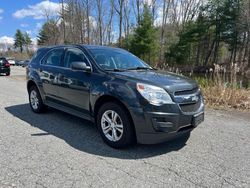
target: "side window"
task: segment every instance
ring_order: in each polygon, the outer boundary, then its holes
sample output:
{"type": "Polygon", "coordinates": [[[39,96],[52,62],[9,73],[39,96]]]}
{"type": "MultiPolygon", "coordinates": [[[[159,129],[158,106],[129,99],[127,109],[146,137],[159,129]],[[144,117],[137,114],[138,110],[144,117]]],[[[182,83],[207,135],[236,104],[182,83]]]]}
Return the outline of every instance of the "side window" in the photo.
{"type": "Polygon", "coordinates": [[[63,55],[64,49],[62,48],[60,49],[55,49],[49,52],[46,57],[43,61],[43,64],[53,66],[61,66],[61,59],[63,55]]]}
{"type": "Polygon", "coordinates": [[[85,56],[83,51],[77,48],[71,48],[67,50],[65,55],[64,62],[64,67],[69,68],[71,67],[72,62],[82,62],[87,63],[85,64],[89,66],[89,64],[85,56]]]}

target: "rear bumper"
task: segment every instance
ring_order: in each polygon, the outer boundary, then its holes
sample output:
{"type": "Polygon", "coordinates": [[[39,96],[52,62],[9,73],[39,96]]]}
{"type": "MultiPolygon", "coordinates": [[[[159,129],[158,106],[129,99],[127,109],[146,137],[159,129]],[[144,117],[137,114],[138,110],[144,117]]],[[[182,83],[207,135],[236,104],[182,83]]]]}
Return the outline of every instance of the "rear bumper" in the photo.
{"type": "Polygon", "coordinates": [[[135,127],[137,139],[137,142],[143,144],[154,144],[164,142],[186,134],[191,131],[204,120],[204,106],[203,101],[197,111],[193,112],[186,113],[182,112],[178,104],[172,104],[159,107],[153,106],[145,108],[147,109],[134,108],[131,112],[135,127]]]}
{"type": "Polygon", "coordinates": [[[10,68],[0,67],[0,73],[10,73],[10,68]]]}

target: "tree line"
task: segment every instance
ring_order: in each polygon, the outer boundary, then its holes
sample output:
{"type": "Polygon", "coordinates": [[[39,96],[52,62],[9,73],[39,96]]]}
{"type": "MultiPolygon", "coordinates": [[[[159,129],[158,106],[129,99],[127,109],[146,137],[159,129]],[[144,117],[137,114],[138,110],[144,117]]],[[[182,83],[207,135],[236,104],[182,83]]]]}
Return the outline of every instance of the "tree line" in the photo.
{"type": "Polygon", "coordinates": [[[149,1],[143,0],[60,0],[61,10],[58,17],[53,17],[46,13],[47,20],[42,27],[38,35],[38,45],[42,46],[60,44],[69,44],[76,43],[106,45],[116,46],[127,49],[136,55],[155,66],[163,67],[171,65],[206,66],[216,64],[227,64],[236,63],[242,67],[250,66],[250,0],[244,0],[153,0],[149,1]]]}
{"type": "Polygon", "coordinates": [[[24,49],[28,52],[29,52],[29,47],[32,43],[32,41],[28,33],[26,32],[22,33],[24,32],[22,32],[18,29],[16,32],[14,39],[14,46],[15,48],[20,50],[21,54],[22,53],[24,49]]]}

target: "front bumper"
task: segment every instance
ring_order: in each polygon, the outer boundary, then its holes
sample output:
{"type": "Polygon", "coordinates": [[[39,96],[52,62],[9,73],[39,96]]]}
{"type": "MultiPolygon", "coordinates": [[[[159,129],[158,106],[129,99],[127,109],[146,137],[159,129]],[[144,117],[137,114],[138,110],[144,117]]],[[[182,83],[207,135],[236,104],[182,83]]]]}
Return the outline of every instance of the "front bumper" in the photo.
{"type": "Polygon", "coordinates": [[[204,105],[202,100],[199,108],[194,112],[183,112],[178,104],[171,104],[160,106],[147,105],[144,109],[140,108],[136,108],[130,109],[133,120],[135,127],[137,139],[137,142],[143,144],[154,144],[164,142],[172,139],[187,133],[191,131],[199,124],[204,120],[204,105]]]}

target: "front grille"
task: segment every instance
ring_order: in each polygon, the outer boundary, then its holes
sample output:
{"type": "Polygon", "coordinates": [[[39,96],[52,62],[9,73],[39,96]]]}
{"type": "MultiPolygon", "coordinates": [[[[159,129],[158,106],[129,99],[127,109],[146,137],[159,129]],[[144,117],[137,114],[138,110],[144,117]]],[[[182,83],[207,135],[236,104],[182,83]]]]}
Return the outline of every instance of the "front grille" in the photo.
{"type": "Polygon", "coordinates": [[[177,91],[173,94],[176,96],[183,95],[188,95],[193,94],[197,92],[198,92],[198,87],[194,88],[190,90],[177,91]]]}
{"type": "Polygon", "coordinates": [[[201,105],[202,101],[201,93],[200,92],[198,87],[196,87],[194,88],[189,90],[177,91],[174,94],[175,101],[178,103],[181,110],[186,113],[190,112],[194,112],[198,111],[201,105]]]}
{"type": "Polygon", "coordinates": [[[200,100],[196,103],[179,104],[180,107],[183,112],[196,112],[200,107],[201,103],[201,99],[198,99],[200,100]]]}

